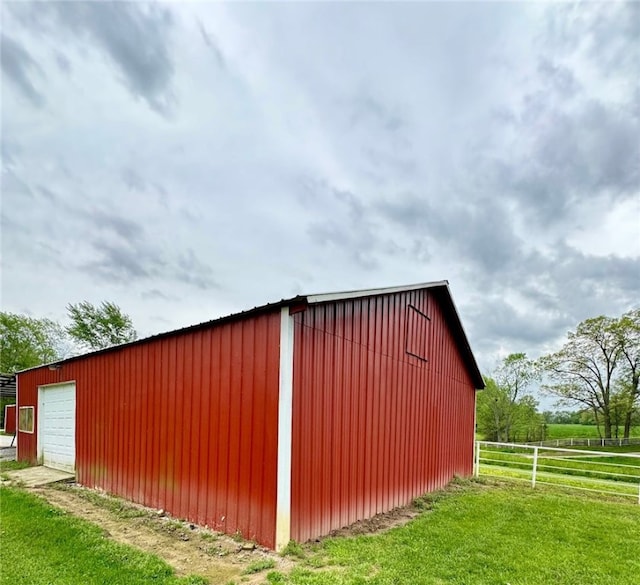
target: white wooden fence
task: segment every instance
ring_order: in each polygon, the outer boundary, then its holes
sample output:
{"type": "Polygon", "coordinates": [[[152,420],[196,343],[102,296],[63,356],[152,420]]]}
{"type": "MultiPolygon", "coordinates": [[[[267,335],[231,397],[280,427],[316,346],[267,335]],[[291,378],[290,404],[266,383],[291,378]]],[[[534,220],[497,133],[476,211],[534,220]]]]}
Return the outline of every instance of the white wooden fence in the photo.
{"type": "Polygon", "coordinates": [[[605,452],[601,451],[569,449],[536,445],[477,441],[475,447],[474,470],[475,477],[486,476],[528,482],[535,488],[537,484],[546,484],[580,490],[634,498],[640,505],[640,453],[605,452]]]}

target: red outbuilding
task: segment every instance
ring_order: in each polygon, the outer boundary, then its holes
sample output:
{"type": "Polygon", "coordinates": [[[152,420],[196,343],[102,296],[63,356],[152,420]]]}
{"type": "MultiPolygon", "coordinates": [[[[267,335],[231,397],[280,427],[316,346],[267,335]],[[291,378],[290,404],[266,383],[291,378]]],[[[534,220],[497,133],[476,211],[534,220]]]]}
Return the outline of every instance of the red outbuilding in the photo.
{"type": "Polygon", "coordinates": [[[222,318],[18,373],[18,459],[75,471],[76,481],[230,534],[236,533],[278,550],[291,540],[304,541],[409,502],[416,496],[443,486],[455,476],[472,474],[474,433],[475,390],[484,385],[446,282],[297,297],[222,318]]]}

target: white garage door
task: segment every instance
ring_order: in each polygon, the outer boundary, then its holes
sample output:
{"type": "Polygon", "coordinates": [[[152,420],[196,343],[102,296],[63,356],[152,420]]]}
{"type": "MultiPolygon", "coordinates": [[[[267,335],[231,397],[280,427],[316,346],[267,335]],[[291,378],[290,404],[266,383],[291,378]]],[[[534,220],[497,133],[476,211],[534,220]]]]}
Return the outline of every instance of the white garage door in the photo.
{"type": "Polygon", "coordinates": [[[40,388],[39,397],[39,436],[40,446],[39,451],[45,466],[67,471],[75,471],[75,429],[76,395],[75,383],[58,385],[40,388]]]}

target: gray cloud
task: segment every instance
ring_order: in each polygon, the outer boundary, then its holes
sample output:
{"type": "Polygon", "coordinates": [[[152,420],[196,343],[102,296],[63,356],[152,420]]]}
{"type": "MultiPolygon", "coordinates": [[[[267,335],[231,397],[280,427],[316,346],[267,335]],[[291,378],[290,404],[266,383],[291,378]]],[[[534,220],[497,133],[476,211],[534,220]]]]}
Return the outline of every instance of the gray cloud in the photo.
{"type": "Polygon", "coordinates": [[[401,116],[396,112],[392,111],[380,101],[369,95],[363,94],[357,96],[353,101],[352,106],[351,123],[354,125],[362,124],[369,125],[373,122],[374,124],[379,125],[381,129],[392,133],[401,130],[405,126],[405,122],[401,116]]]}
{"type": "Polygon", "coordinates": [[[164,187],[156,181],[149,181],[137,170],[131,166],[125,166],[121,172],[121,179],[129,191],[140,194],[151,191],[157,196],[158,200],[163,207],[168,208],[169,195],[164,187]]]}
{"type": "Polygon", "coordinates": [[[581,50],[586,52],[592,63],[609,74],[624,71],[636,75],[640,64],[640,46],[637,41],[640,36],[640,5],[636,2],[601,3],[581,2],[578,9],[570,4],[547,12],[547,30],[543,38],[546,45],[562,53],[574,52],[581,50]]]}
{"type": "Polygon", "coordinates": [[[55,59],[58,66],[61,71],[66,74],[70,73],[72,69],[70,60],[63,53],[59,51],[55,53],[55,59]]]}
{"type": "Polygon", "coordinates": [[[373,219],[369,209],[355,194],[345,190],[334,188],[321,181],[307,181],[306,185],[307,195],[301,200],[315,207],[328,207],[337,210],[322,221],[312,221],[307,228],[307,232],[311,241],[323,247],[331,246],[340,253],[346,254],[360,267],[368,271],[373,270],[378,266],[377,256],[384,244],[376,234],[373,219]]]}
{"type": "MultiPolygon", "coordinates": [[[[161,278],[205,290],[209,290],[218,286],[212,276],[213,272],[211,268],[199,260],[191,248],[178,255],[174,261],[172,255],[153,248],[148,241],[140,241],[108,240],[104,238],[98,238],[91,241],[91,245],[98,258],[82,264],[78,268],[106,282],[116,282],[131,285],[139,281],[148,282],[154,279],[161,278]]],[[[160,298],[157,294],[151,296],[147,294],[145,298],[160,298]]]]}
{"type": "Polygon", "coordinates": [[[54,203],[59,199],[58,195],[53,191],[45,186],[39,185],[37,188],[38,192],[44,197],[51,202],[54,203]]]}
{"type": "Polygon", "coordinates": [[[177,296],[168,294],[156,288],[144,291],[141,294],[141,298],[144,300],[155,300],[172,301],[176,301],[180,299],[177,296]]]}
{"type": "Polygon", "coordinates": [[[199,259],[191,248],[177,254],[155,246],[143,225],[130,219],[112,213],[94,209],[89,212],[78,213],[87,223],[88,232],[103,234],[91,240],[91,245],[98,258],[85,263],[81,266],[82,270],[92,271],[103,280],[119,282],[146,281],[157,278],[166,278],[204,290],[218,286],[213,278],[213,270],[199,259]]]}
{"type": "Polygon", "coordinates": [[[165,264],[163,260],[155,253],[120,242],[111,242],[101,239],[96,239],[91,242],[92,247],[98,255],[98,259],[84,263],[80,268],[105,281],[125,283],[145,279],[158,274],[165,264]]]}
{"type": "Polygon", "coordinates": [[[620,302],[627,303],[637,302],[640,288],[640,257],[624,257],[612,255],[604,256],[596,256],[584,253],[566,244],[558,244],[554,255],[549,261],[548,272],[552,275],[559,292],[565,295],[568,300],[573,300],[577,305],[595,303],[605,300],[608,295],[615,294],[620,302]]]}
{"type": "Polygon", "coordinates": [[[560,221],[583,199],[597,197],[628,197],[635,193],[640,181],[640,124],[621,110],[591,99],[576,111],[549,110],[531,114],[531,122],[516,128],[517,132],[528,133],[529,146],[517,161],[503,159],[498,176],[505,182],[497,187],[516,196],[533,218],[543,223],[560,221]]]}
{"type": "Polygon", "coordinates": [[[475,337],[481,340],[482,349],[491,352],[497,351],[501,345],[512,347],[532,347],[545,341],[557,337],[570,327],[573,323],[568,315],[557,314],[554,310],[547,312],[518,310],[510,303],[504,299],[497,296],[489,296],[480,304],[474,303],[468,308],[476,324],[474,332],[475,337]]]}
{"type": "Polygon", "coordinates": [[[426,199],[415,196],[404,197],[381,203],[379,209],[383,216],[419,237],[417,242],[437,242],[446,248],[453,249],[467,262],[472,262],[477,269],[483,271],[489,279],[498,271],[507,270],[522,257],[522,245],[518,237],[514,234],[510,218],[499,201],[483,198],[476,199],[465,198],[463,203],[457,202],[455,195],[449,197],[444,193],[435,204],[426,199]]]}
{"type": "Polygon", "coordinates": [[[543,341],[561,337],[578,322],[601,313],[613,294],[620,306],[630,306],[637,302],[640,285],[640,258],[625,258],[614,256],[596,256],[584,253],[560,241],[550,254],[534,253],[523,255],[521,265],[512,270],[505,278],[493,283],[487,282],[485,290],[489,297],[494,297],[493,304],[503,304],[500,315],[494,315],[494,309],[488,309],[483,301],[476,301],[476,311],[488,311],[492,315],[477,319],[483,329],[478,336],[500,345],[534,347],[543,341]],[[515,314],[515,309],[505,300],[499,297],[500,292],[504,293],[516,291],[526,302],[526,308],[515,314]]]}
{"type": "Polygon", "coordinates": [[[203,290],[211,289],[218,286],[213,277],[213,270],[208,266],[200,261],[192,249],[188,249],[178,257],[175,272],[175,278],[179,281],[191,284],[203,290]]]}
{"type": "Polygon", "coordinates": [[[30,103],[37,107],[41,107],[45,104],[45,99],[41,92],[37,89],[32,77],[34,73],[42,77],[42,71],[26,49],[15,40],[3,33],[0,35],[0,51],[2,71],[6,76],[30,103]]]}
{"type": "Polygon", "coordinates": [[[133,191],[144,191],[146,187],[145,181],[144,180],[137,171],[129,167],[125,167],[122,172],[122,179],[128,188],[133,191]]]}
{"type": "Polygon", "coordinates": [[[98,210],[94,210],[87,215],[90,219],[92,224],[98,229],[110,232],[126,242],[130,244],[141,240],[144,235],[144,228],[141,224],[126,218],[98,210]]]}
{"type": "MultiPolygon", "coordinates": [[[[77,2],[13,3],[18,5],[9,7],[18,20],[41,33],[67,39],[70,33],[85,47],[90,46],[100,49],[120,71],[124,83],[134,96],[144,99],[151,108],[167,116],[174,102],[171,86],[174,64],[170,51],[170,33],[173,26],[172,11],[156,3],[140,3],[107,1],[101,2],[81,1],[77,2]]],[[[68,62],[60,59],[57,51],[54,56],[64,70],[68,62]]]]}
{"type": "Polygon", "coordinates": [[[198,27],[200,31],[203,40],[205,44],[214,56],[216,60],[217,65],[225,70],[226,66],[224,57],[222,52],[219,47],[218,43],[212,34],[205,27],[200,20],[197,20],[198,27]]]}
{"type": "Polygon", "coordinates": [[[171,102],[170,83],[174,67],[168,48],[169,40],[168,34],[173,21],[170,11],[156,4],[121,3],[111,2],[85,2],[87,3],[57,4],[59,20],[75,32],[88,34],[100,45],[124,74],[126,84],[133,94],[144,98],[152,108],[166,114],[171,102]]]}
{"type": "Polygon", "coordinates": [[[581,88],[572,71],[567,67],[553,63],[547,58],[543,58],[539,61],[538,68],[538,72],[541,76],[542,80],[546,83],[548,88],[558,93],[563,98],[570,98],[575,96],[581,88]]]}
{"type": "Polygon", "coordinates": [[[17,143],[10,141],[3,135],[0,139],[0,155],[2,159],[2,164],[3,168],[9,170],[15,163],[20,153],[21,149],[17,143]]]}
{"type": "MultiPolygon", "coordinates": [[[[481,193],[495,199],[496,194],[519,205],[518,212],[527,217],[527,223],[544,229],[569,223],[591,202],[600,201],[611,202],[627,200],[636,196],[640,182],[640,122],[638,104],[640,90],[615,68],[607,74],[607,79],[617,79],[619,89],[615,100],[592,89],[588,93],[583,87],[588,77],[578,75],[575,57],[567,50],[552,57],[545,53],[541,55],[525,89],[512,106],[493,106],[491,115],[492,128],[469,153],[467,185],[456,185],[455,190],[467,190],[472,180],[481,193]],[[501,140],[508,140],[509,148],[505,148],[501,140]]],[[[614,35],[606,38],[602,35],[603,51],[607,43],[619,44],[619,38],[614,35]]],[[[582,52],[582,44],[577,44],[572,50],[582,52]]],[[[566,7],[558,7],[559,13],[564,13],[566,7]]],[[[598,17],[604,16],[597,10],[598,17]]]]}
{"type": "Polygon", "coordinates": [[[33,198],[33,194],[28,184],[16,173],[10,169],[6,169],[3,174],[2,186],[5,193],[11,193],[16,196],[23,197],[33,198]]]}

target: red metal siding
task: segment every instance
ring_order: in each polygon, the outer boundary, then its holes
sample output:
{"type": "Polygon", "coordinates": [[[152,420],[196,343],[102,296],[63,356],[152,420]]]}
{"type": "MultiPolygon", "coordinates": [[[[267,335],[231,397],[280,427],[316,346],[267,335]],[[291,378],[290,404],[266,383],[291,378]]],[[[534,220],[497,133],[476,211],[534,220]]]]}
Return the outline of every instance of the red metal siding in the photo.
{"type": "MultiPolygon", "coordinates": [[[[62,364],[61,370],[38,369],[18,375],[18,399],[20,405],[37,405],[38,385],[76,381],[76,479],[83,485],[96,487],[146,505],[167,510],[173,515],[229,533],[241,532],[245,537],[270,547],[275,546],[279,349],[280,315],[277,311],[134,345],[62,364]]],[[[19,433],[19,459],[35,461],[37,428],[34,434],[19,433]]]]}
{"type": "Polygon", "coordinates": [[[472,474],[473,454],[475,389],[437,299],[425,289],[396,294],[370,297],[312,306],[294,315],[295,325],[293,418],[291,538],[303,541],[409,502],[412,498],[445,485],[455,474],[468,475],[472,474]],[[427,335],[426,343],[419,345],[426,352],[427,362],[407,353],[407,334],[412,345],[420,334],[427,335]],[[407,320],[417,314],[409,306],[429,317],[426,324],[419,319],[407,320]]]}
{"type": "Polygon", "coordinates": [[[16,404],[5,405],[4,422],[4,432],[8,434],[15,434],[17,426],[16,409],[16,404]]]}

